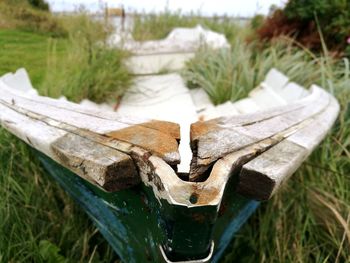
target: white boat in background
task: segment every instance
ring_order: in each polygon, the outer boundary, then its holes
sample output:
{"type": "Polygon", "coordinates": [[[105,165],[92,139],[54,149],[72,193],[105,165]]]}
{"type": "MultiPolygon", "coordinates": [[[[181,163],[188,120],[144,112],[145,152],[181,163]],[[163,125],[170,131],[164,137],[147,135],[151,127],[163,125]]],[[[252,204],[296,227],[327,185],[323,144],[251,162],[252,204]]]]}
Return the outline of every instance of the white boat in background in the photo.
{"type": "Polygon", "coordinates": [[[230,48],[230,45],[224,35],[204,28],[200,24],[192,28],[176,28],[171,31],[166,38],[159,40],[155,40],[139,42],[134,40],[130,32],[123,34],[119,32],[115,33],[110,37],[109,42],[111,46],[119,47],[130,52],[131,56],[126,62],[131,72],[136,75],[144,75],[155,74],[163,72],[171,72],[181,70],[187,61],[194,57],[195,53],[199,48],[204,47],[215,49],[230,48]]]}

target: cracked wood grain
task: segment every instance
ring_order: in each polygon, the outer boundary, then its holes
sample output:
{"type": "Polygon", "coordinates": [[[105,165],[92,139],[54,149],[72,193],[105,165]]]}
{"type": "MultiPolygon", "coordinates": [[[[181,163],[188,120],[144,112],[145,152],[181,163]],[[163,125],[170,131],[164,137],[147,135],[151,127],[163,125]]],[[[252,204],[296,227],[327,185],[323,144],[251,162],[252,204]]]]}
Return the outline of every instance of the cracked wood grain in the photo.
{"type": "Polygon", "coordinates": [[[32,100],[17,96],[11,93],[6,93],[0,99],[2,104],[16,111],[21,113],[43,121],[58,128],[67,129],[71,132],[81,130],[83,133],[92,135],[94,137],[103,136],[105,141],[114,140],[113,148],[118,146],[116,142],[119,137],[122,146],[123,142],[128,144],[138,146],[147,149],[171,164],[179,164],[180,158],[177,148],[180,136],[179,125],[174,123],[159,121],[150,121],[143,123],[131,125],[115,120],[111,120],[103,119],[97,116],[92,116],[83,114],[74,110],[65,109],[50,105],[39,104],[32,100]],[[129,134],[135,127],[134,131],[135,137],[129,134]],[[155,142],[159,143],[162,147],[156,148],[155,142]],[[142,129],[142,133],[138,132],[142,129]],[[147,134],[152,135],[147,137],[147,134]]]}
{"type": "MultiPolygon", "coordinates": [[[[150,120],[134,117],[130,118],[111,113],[90,109],[78,104],[22,93],[10,88],[0,81],[0,121],[3,126],[30,145],[53,159],[83,178],[107,191],[116,191],[133,186],[141,181],[152,188],[158,199],[166,199],[169,203],[182,204],[188,206],[219,204],[228,179],[232,173],[239,175],[237,191],[247,197],[259,200],[268,200],[298,167],[327,134],[339,111],[339,104],[330,94],[313,85],[311,94],[290,104],[261,111],[256,113],[218,118],[203,122],[198,122],[191,125],[191,147],[193,154],[189,178],[190,182],[185,182],[176,175],[176,166],[180,161],[178,146],[180,139],[180,128],[178,124],[164,121],[150,120]],[[190,198],[194,194],[198,197],[196,204],[191,203],[190,198]]],[[[293,84],[280,89],[286,97],[291,90],[285,90],[293,84]]]]}
{"type": "Polygon", "coordinates": [[[87,180],[92,181],[104,189],[111,192],[116,191],[134,186],[140,182],[140,178],[137,173],[137,171],[132,158],[128,155],[111,148],[92,141],[88,139],[69,133],[52,143],[51,146],[55,155],[55,159],[59,160],[60,164],[61,164],[87,180]]]}
{"type": "Polygon", "coordinates": [[[239,183],[237,189],[239,193],[256,200],[269,200],[273,195],[281,186],[299,167],[302,163],[311,153],[315,148],[323,139],[333,124],[339,112],[339,105],[333,97],[330,97],[330,101],[327,107],[317,115],[312,117],[307,125],[301,128],[283,141],[255,158],[243,166],[239,176],[239,183]]]}
{"type": "Polygon", "coordinates": [[[242,148],[282,132],[289,128],[297,125],[302,122],[311,118],[321,112],[328,106],[330,97],[328,93],[317,87],[313,87],[313,92],[309,96],[293,105],[289,106],[285,106],[254,115],[242,116],[236,119],[235,117],[214,119],[206,122],[198,122],[192,125],[191,136],[193,156],[191,166],[190,181],[198,181],[206,170],[217,160],[230,153],[237,151],[242,148]]]}

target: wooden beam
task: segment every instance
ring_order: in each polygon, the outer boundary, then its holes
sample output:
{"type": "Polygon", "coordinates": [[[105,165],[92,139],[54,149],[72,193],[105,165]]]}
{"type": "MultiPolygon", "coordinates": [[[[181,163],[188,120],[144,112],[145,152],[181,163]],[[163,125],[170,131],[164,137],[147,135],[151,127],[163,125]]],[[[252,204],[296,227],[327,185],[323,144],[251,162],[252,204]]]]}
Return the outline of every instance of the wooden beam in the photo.
{"type": "MultiPolygon", "coordinates": [[[[300,165],[325,136],[331,127],[339,111],[339,104],[330,94],[317,86],[313,86],[309,95],[301,99],[297,99],[305,93],[302,88],[293,83],[288,83],[288,79],[279,74],[272,72],[261,86],[260,91],[276,92],[276,96],[283,95],[290,104],[263,110],[255,113],[223,117],[203,122],[197,122],[191,125],[191,147],[193,154],[189,181],[182,180],[176,173],[176,166],[180,161],[178,146],[180,139],[180,127],[176,123],[133,117],[127,117],[117,114],[95,110],[70,102],[43,97],[36,95],[28,81],[23,84],[26,91],[17,91],[7,85],[4,81],[0,81],[0,121],[3,126],[30,145],[80,176],[107,191],[116,191],[135,185],[141,181],[153,189],[156,198],[166,200],[172,204],[190,207],[206,205],[219,206],[227,183],[232,173],[238,176],[238,192],[248,197],[260,200],[269,199],[279,188],[282,184],[300,165]],[[288,94],[294,89],[296,93],[288,94]]],[[[20,83],[11,73],[7,78],[8,83],[20,83]]]]}
{"type": "Polygon", "coordinates": [[[138,175],[137,170],[131,157],[128,155],[111,148],[92,141],[83,137],[69,133],[50,144],[55,155],[54,157],[59,163],[72,171],[81,177],[91,181],[107,191],[111,191],[112,192],[131,187],[139,183],[141,180],[138,175]]]}
{"type": "Polygon", "coordinates": [[[107,114],[101,117],[101,113],[91,110],[87,110],[79,105],[67,102],[59,102],[51,99],[47,102],[41,97],[36,96],[30,97],[21,96],[5,87],[0,100],[0,104],[20,113],[35,119],[40,120],[59,129],[90,137],[90,139],[100,137],[99,142],[103,140],[110,146],[116,148],[117,150],[124,151],[124,147],[118,149],[118,145],[123,145],[123,142],[133,146],[139,146],[162,158],[170,164],[176,164],[180,162],[180,158],[177,147],[180,136],[179,125],[174,123],[150,120],[139,123],[131,118],[127,122],[125,117],[122,116],[107,114]],[[155,138],[152,142],[147,134],[151,135],[155,138]],[[155,146],[155,142],[162,146],[162,148],[155,146]],[[112,145],[107,141],[114,140],[112,145]],[[134,136],[128,136],[131,132],[134,136]],[[115,143],[119,140],[120,144],[115,143]]]}
{"type": "Polygon", "coordinates": [[[281,186],[299,167],[302,163],[322,140],[326,135],[333,124],[339,112],[339,105],[333,97],[330,97],[330,101],[327,107],[320,113],[310,119],[308,124],[301,128],[297,131],[275,146],[255,158],[249,162],[243,165],[239,178],[239,183],[237,189],[238,192],[250,198],[258,200],[269,200],[273,195],[281,186]]]}
{"type": "Polygon", "coordinates": [[[34,148],[42,152],[64,166],[75,172],[76,174],[108,191],[113,191],[125,188],[137,184],[140,180],[133,162],[129,156],[111,148],[101,145],[82,137],[51,126],[41,121],[33,119],[17,112],[1,104],[0,105],[0,121],[2,126],[34,148]]]}
{"type": "Polygon", "coordinates": [[[262,140],[276,135],[302,122],[307,120],[325,109],[329,103],[329,94],[320,88],[314,86],[310,95],[304,99],[290,105],[276,108],[258,113],[241,116],[225,118],[220,118],[204,122],[198,122],[192,125],[191,130],[191,146],[194,154],[191,166],[190,180],[194,181],[198,181],[204,172],[217,160],[228,154],[239,150],[247,146],[262,140]]]}

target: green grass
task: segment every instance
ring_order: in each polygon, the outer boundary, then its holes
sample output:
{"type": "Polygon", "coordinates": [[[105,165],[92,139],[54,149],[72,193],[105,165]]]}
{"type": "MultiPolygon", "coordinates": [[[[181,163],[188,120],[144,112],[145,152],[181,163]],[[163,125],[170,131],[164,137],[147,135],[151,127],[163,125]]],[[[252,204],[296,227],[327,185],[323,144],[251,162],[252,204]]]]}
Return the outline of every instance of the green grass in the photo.
{"type": "Polygon", "coordinates": [[[49,71],[47,71],[46,77],[41,89],[44,95],[52,97],[66,96],[69,100],[78,102],[86,98],[96,102],[114,101],[124,94],[124,93],[131,84],[132,80],[127,68],[122,62],[127,55],[123,50],[108,47],[107,40],[110,31],[109,27],[91,20],[86,14],[80,14],[82,15],[66,17],[62,19],[69,33],[68,42],[68,48],[63,61],[57,60],[57,50],[59,47],[55,41],[51,47],[51,52],[48,61],[48,65],[49,71]]]}
{"type": "Polygon", "coordinates": [[[281,39],[275,43],[263,49],[254,43],[246,43],[245,39],[238,37],[231,44],[231,49],[218,51],[205,49],[199,51],[195,58],[187,63],[187,69],[182,73],[190,87],[201,87],[207,92],[211,99],[215,104],[219,104],[229,100],[234,101],[246,97],[250,91],[262,82],[269,70],[274,67],[286,74],[292,80],[306,87],[314,83],[325,85],[326,77],[322,65],[322,59],[315,57],[315,55],[306,50],[294,47],[289,39],[281,39]]]}
{"type": "MultiPolygon", "coordinates": [[[[0,29],[0,75],[10,72],[14,72],[21,67],[25,67],[29,73],[34,86],[37,87],[41,85],[44,79],[47,70],[48,54],[52,39],[46,35],[34,33],[13,29],[0,29]]],[[[67,40],[65,39],[56,39],[56,57],[61,58],[65,56],[67,40]]]]}
{"type": "Polygon", "coordinates": [[[30,76],[32,83],[39,91],[43,95],[54,97],[66,96],[70,100],[78,102],[85,98],[98,102],[115,99],[122,95],[131,84],[131,78],[126,68],[121,62],[126,56],[125,52],[117,49],[110,49],[93,43],[91,47],[87,46],[84,48],[80,41],[83,37],[73,37],[70,39],[63,38],[55,39],[45,35],[10,29],[0,30],[0,48],[2,51],[0,54],[0,75],[10,72],[15,72],[17,69],[22,67],[26,68],[30,76]]]}
{"type": "Polygon", "coordinates": [[[16,29],[20,29],[25,31],[32,32],[49,35],[55,37],[60,37],[65,36],[67,32],[60,22],[60,20],[49,12],[38,9],[29,4],[29,1],[23,0],[0,0],[0,28],[16,29]]]}
{"type": "Polygon", "coordinates": [[[56,183],[51,181],[33,154],[27,146],[4,130],[0,129],[0,205],[0,262],[62,262],[53,260],[45,261],[47,255],[56,256],[60,255],[68,262],[111,262],[116,256],[92,224],[86,215],[56,183]],[[59,247],[60,252],[54,252],[59,247]]]}

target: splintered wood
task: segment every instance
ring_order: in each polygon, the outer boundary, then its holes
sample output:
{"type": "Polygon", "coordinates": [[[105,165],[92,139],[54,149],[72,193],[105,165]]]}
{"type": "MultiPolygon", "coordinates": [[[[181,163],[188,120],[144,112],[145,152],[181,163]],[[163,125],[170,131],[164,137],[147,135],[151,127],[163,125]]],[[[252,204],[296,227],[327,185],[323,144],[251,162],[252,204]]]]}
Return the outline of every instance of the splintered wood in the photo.
{"type": "Polygon", "coordinates": [[[130,187],[142,182],[153,187],[156,195],[171,202],[180,202],[190,206],[189,197],[195,194],[198,198],[197,205],[219,202],[230,176],[237,176],[237,192],[252,199],[261,200],[268,200],[278,189],[297,169],[326,135],[333,124],[339,112],[339,105],[332,95],[317,86],[312,86],[309,92],[295,83],[290,83],[287,77],[275,70],[271,70],[262,84],[249,94],[249,98],[233,103],[229,102],[220,108],[207,110],[211,116],[217,116],[218,112],[231,109],[233,114],[229,116],[225,113],[218,118],[192,123],[190,133],[190,143],[193,156],[188,181],[181,180],[176,174],[176,167],[181,161],[178,149],[180,140],[180,126],[176,123],[135,117],[131,118],[114,113],[96,110],[66,101],[38,96],[36,91],[32,87],[25,71],[20,70],[15,74],[8,74],[0,79],[0,117],[1,125],[31,146],[40,151],[83,178],[107,191],[116,191],[130,187]]]}

